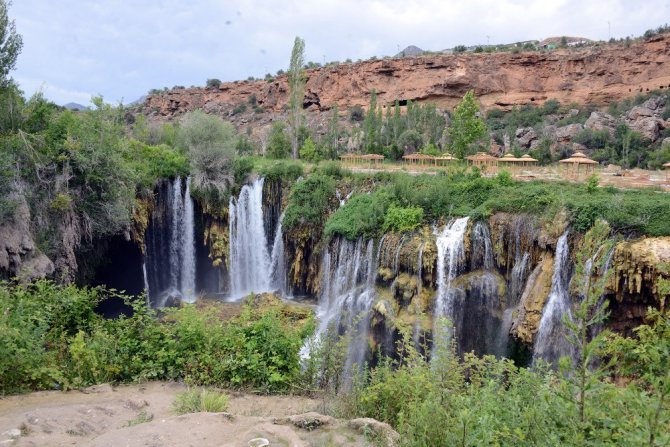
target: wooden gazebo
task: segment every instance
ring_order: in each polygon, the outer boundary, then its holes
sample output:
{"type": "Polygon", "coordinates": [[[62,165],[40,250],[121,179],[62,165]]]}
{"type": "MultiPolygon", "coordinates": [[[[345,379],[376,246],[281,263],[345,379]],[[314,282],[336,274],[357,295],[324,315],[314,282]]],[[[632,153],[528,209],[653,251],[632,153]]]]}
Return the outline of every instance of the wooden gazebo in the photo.
{"type": "Polygon", "coordinates": [[[433,157],[434,162],[436,167],[437,166],[446,166],[452,163],[453,162],[458,161],[458,158],[454,157],[453,156],[453,155],[447,152],[439,156],[433,157]]]}
{"type": "Polygon", "coordinates": [[[402,157],[405,161],[407,163],[411,165],[417,165],[423,168],[428,161],[429,160],[433,161],[433,157],[428,155],[417,153],[409,154],[402,157]]]}
{"type": "Polygon", "coordinates": [[[524,167],[535,166],[539,161],[528,154],[524,154],[519,160],[521,160],[521,166],[524,167]]]}
{"type": "Polygon", "coordinates": [[[511,153],[507,153],[498,159],[498,166],[508,168],[513,171],[519,166],[521,165],[521,159],[516,157],[511,153]]]}
{"type": "Polygon", "coordinates": [[[367,162],[370,166],[370,167],[375,166],[380,166],[383,161],[385,157],[383,155],[375,154],[366,154],[368,155],[363,155],[360,157],[362,160],[367,162]]]}
{"type": "Polygon", "coordinates": [[[665,169],[666,173],[666,183],[670,183],[670,162],[663,164],[663,168],[665,169]]]}
{"type": "Polygon", "coordinates": [[[483,171],[489,171],[498,167],[499,158],[490,155],[484,152],[479,152],[474,155],[466,157],[466,160],[473,166],[477,167],[483,171]]]}
{"type": "Polygon", "coordinates": [[[587,175],[594,172],[598,162],[589,158],[581,152],[576,152],[571,157],[559,161],[564,167],[564,173],[569,178],[578,178],[582,175],[587,175]]]}
{"type": "Polygon", "coordinates": [[[356,160],[361,155],[350,153],[345,153],[340,156],[342,163],[347,164],[354,164],[356,160]]]}

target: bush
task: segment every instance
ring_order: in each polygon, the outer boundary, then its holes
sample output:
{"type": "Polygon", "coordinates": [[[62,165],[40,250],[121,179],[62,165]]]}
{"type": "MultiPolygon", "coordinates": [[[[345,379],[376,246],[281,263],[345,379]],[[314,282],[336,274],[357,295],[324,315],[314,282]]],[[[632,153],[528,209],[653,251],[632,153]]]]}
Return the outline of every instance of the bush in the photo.
{"type": "Polygon", "coordinates": [[[235,184],[239,185],[243,184],[248,174],[252,172],[254,167],[254,163],[253,159],[246,157],[242,157],[235,160],[233,164],[233,172],[235,184]]]}
{"type": "Polygon", "coordinates": [[[0,394],[13,393],[41,389],[65,389],[103,382],[123,382],[143,380],[184,380],[188,383],[229,387],[252,387],[268,393],[285,390],[300,377],[299,350],[314,327],[308,312],[288,308],[279,302],[257,308],[246,303],[241,316],[223,322],[216,307],[186,306],[179,309],[163,309],[164,317],[159,320],[142,299],[136,301],[104,290],[59,286],[43,280],[26,287],[0,283],[0,305],[4,310],[0,315],[0,394]],[[106,320],[94,312],[98,304],[109,297],[121,299],[133,307],[133,316],[106,320]]]}
{"type": "Polygon", "coordinates": [[[173,410],[180,415],[191,413],[206,412],[218,413],[223,412],[227,409],[229,399],[227,395],[214,390],[202,389],[191,389],[184,392],[177,394],[173,403],[173,410]]]}
{"type": "Polygon", "coordinates": [[[213,78],[211,79],[207,79],[206,82],[206,88],[213,89],[218,89],[220,86],[222,82],[218,79],[217,78],[213,78]]]}
{"type": "Polygon", "coordinates": [[[291,191],[282,224],[286,230],[290,230],[298,226],[307,225],[313,228],[320,228],[325,221],[329,205],[335,194],[335,179],[317,172],[311,175],[305,179],[296,183],[291,191]]]}
{"type": "Polygon", "coordinates": [[[283,160],[271,164],[262,166],[259,170],[259,174],[268,180],[277,182],[278,181],[294,181],[303,175],[304,171],[303,166],[299,161],[289,161],[283,160]]]}
{"type": "Polygon", "coordinates": [[[355,105],[350,108],[349,113],[349,120],[352,122],[360,122],[364,120],[365,118],[365,113],[362,107],[358,105],[355,105]]]}
{"type": "Polygon", "coordinates": [[[289,137],[285,131],[286,125],[276,120],[273,124],[269,134],[268,145],[266,151],[268,157],[278,159],[287,158],[291,152],[291,143],[289,137]]]}
{"type": "Polygon", "coordinates": [[[423,222],[423,209],[418,207],[403,208],[391,205],[388,209],[384,218],[383,231],[386,232],[390,230],[401,232],[414,230],[417,227],[423,222]]]}
{"type": "Polygon", "coordinates": [[[379,189],[371,194],[360,194],[352,196],[345,205],[339,208],[328,220],[325,226],[324,233],[326,237],[331,237],[337,235],[341,235],[350,240],[355,240],[359,237],[370,238],[378,236],[382,231],[387,210],[391,203],[391,196],[386,189],[379,189]]]}
{"type": "Polygon", "coordinates": [[[316,147],[310,136],[308,136],[299,151],[300,158],[305,160],[309,162],[318,162],[320,158],[319,154],[316,149],[316,147]]]}

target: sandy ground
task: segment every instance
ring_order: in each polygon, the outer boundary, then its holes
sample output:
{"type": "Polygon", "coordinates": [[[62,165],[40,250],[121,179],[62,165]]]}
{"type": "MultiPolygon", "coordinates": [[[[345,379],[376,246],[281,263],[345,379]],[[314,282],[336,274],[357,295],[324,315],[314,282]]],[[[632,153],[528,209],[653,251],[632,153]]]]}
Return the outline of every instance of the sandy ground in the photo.
{"type": "MultiPolygon", "coordinates": [[[[179,416],[173,412],[171,406],[176,394],[187,389],[184,385],[175,383],[153,382],[141,385],[126,385],[113,388],[108,385],[100,385],[80,391],[58,392],[37,392],[23,395],[0,398],[0,446],[65,446],[128,447],[143,446],[244,447],[257,445],[282,446],[363,446],[370,445],[363,434],[364,430],[351,426],[350,422],[340,421],[324,416],[317,416],[324,420],[324,425],[311,430],[300,428],[301,424],[281,419],[319,409],[319,402],[310,398],[291,396],[262,396],[229,392],[230,402],[226,413],[198,413],[179,416]],[[266,438],[269,444],[248,443],[255,438],[266,438]],[[141,414],[151,421],[137,423],[141,414]]],[[[299,416],[297,420],[304,420],[305,416],[299,416]]]]}

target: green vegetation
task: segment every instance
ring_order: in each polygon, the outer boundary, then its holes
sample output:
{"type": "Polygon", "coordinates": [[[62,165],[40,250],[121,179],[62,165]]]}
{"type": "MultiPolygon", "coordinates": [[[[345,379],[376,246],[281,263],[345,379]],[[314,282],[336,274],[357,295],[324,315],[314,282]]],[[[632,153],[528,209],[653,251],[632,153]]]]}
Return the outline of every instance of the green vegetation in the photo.
{"type": "Polygon", "coordinates": [[[413,230],[423,222],[423,209],[418,207],[403,208],[395,206],[391,206],[387,211],[384,221],[383,228],[384,233],[390,230],[401,232],[413,230]]]}
{"type": "Polygon", "coordinates": [[[303,72],[305,43],[300,37],[296,37],[294,42],[288,71],[289,97],[289,115],[288,119],[292,158],[297,159],[300,146],[299,143],[298,133],[303,124],[303,118],[302,113],[306,78],[303,72]]]}
{"type": "Polygon", "coordinates": [[[136,301],[104,290],[59,286],[43,280],[27,286],[17,286],[0,282],[0,305],[3,311],[0,315],[0,394],[42,389],[67,389],[105,382],[128,382],[144,380],[184,380],[190,384],[239,388],[252,388],[269,392],[285,391],[300,378],[299,351],[305,338],[314,329],[308,312],[291,311],[279,302],[260,306],[248,304],[240,316],[222,322],[215,306],[188,306],[178,309],[165,309],[161,319],[140,298],[136,301]],[[134,307],[133,316],[107,320],[95,313],[96,305],[110,297],[119,297],[134,307]]]}
{"type": "Polygon", "coordinates": [[[22,36],[16,32],[15,21],[8,18],[8,3],[4,0],[0,0],[0,86],[3,87],[7,86],[9,82],[8,76],[10,71],[14,69],[18,56],[22,49],[23,43],[22,36]]]}
{"type": "MultiPolygon", "coordinates": [[[[370,417],[387,422],[399,430],[403,446],[497,445],[501,446],[588,445],[665,445],[670,439],[666,428],[670,420],[666,399],[668,390],[667,360],[668,315],[651,310],[652,320],[638,330],[645,336],[635,339],[605,334],[589,344],[588,358],[601,362],[597,373],[588,372],[583,388],[579,386],[583,369],[564,358],[562,362],[566,367],[562,373],[556,373],[540,362],[532,368],[517,367],[509,359],[497,359],[492,356],[478,357],[470,353],[458,358],[454,346],[442,341],[434,349],[434,359],[430,361],[416,350],[409,327],[397,345],[397,357],[384,359],[376,366],[358,376],[348,393],[334,392],[323,400],[329,403],[328,409],[340,417],[370,417]],[[641,379],[631,386],[615,386],[609,378],[637,367],[634,377],[639,373],[653,376],[653,385],[641,379]],[[639,367],[633,366],[637,355],[644,357],[639,367]],[[611,356],[612,362],[603,362],[604,356],[611,356]]],[[[323,361],[334,361],[342,345],[334,341],[323,361]]],[[[446,333],[448,326],[444,321],[439,330],[446,333]]]]}
{"type": "Polygon", "coordinates": [[[285,230],[290,230],[298,225],[319,228],[324,224],[329,207],[330,201],[334,198],[335,192],[335,180],[331,177],[317,172],[313,174],[301,181],[296,182],[291,191],[288,203],[282,223],[285,230]]]}
{"type": "Polygon", "coordinates": [[[391,196],[386,189],[381,188],[370,194],[359,194],[352,197],[328,219],[324,231],[325,237],[330,237],[336,235],[341,235],[351,240],[356,240],[360,235],[367,238],[379,236],[380,232],[384,225],[386,213],[391,203],[391,196]]]}
{"type": "Polygon", "coordinates": [[[180,415],[190,413],[207,412],[217,413],[225,411],[229,403],[229,399],[227,395],[217,391],[205,389],[190,389],[177,395],[173,404],[173,408],[176,413],[180,415]]]}
{"type": "Polygon", "coordinates": [[[581,232],[588,230],[598,218],[606,219],[615,230],[624,234],[635,233],[656,236],[670,235],[670,196],[655,191],[633,190],[619,190],[615,188],[598,188],[591,184],[583,186],[570,183],[516,182],[504,174],[494,178],[484,178],[475,173],[454,172],[447,175],[432,176],[428,175],[414,176],[403,174],[386,174],[377,176],[375,193],[354,195],[347,203],[332,214],[326,225],[326,236],[340,234],[352,240],[360,236],[370,237],[381,234],[384,230],[384,216],[391,204],[405,208],[420,208],[423,212],[423,222],[429,223],[443,217],[471,216],[477,218],[485,218],[496,212],[504,212],[537,215],[550,222],[562,210],[566,209],[569,213],[574,229],[581,232]]]}
{"type": "Polygon", "coordinates": [[[145,410],[141,410],[136,417],[132,419],[127,422],[126,426],[130,427],[144,423],[152,421],[154,417],[153,414],[149,413],[145,410]]]}
{"type": "Polygon", "coordinates": [[[479,108],[475,100],[473,91],[469,90],[465,95],[454,111],[451,124],[449,128],[450,148],[457,158],[463,158],[467,155],[470,145],[483,138],[486,134],[486,124],[479,116],[479,108]]]}
{"type": "Polygon", "coordinates": [[[234,127],[230,124],[213,115],[208,115],[201,111],[188,112],[183,118],[179,134],[179,140],[182,146],[187,150],[193,176],[193,182],[194,190],[203,196],[215,199],[223,196],[234,182],[233,173],[233,161],[236,156],[235,147],[237,137],[234,127]]]}
{"type": "Polygon", "coordinates": [[[275,121],[272,125],[271,131],[270,131],[266,153],[269,158],[279,159],[286,158],[289,156],[291,148],[291,141],[285,130],[287,125],[279,121],[275,121]]]}

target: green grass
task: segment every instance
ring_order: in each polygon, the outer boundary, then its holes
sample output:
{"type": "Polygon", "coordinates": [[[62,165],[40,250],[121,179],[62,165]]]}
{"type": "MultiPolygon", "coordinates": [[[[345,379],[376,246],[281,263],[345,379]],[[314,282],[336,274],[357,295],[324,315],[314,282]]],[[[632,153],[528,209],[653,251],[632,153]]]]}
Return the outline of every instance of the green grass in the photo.
{"type": "Polygon", "coordinates": [[[652,190],[621,190],[610,187],[593,189],[585,185],[563,182],[519,182],[508,179],[484,178],[477,175],[457,172],[452,174],[413,176],[401,173],[382,173],[369,178],[373,183],[374,194],[362,193],[354,196],[343,206],[335,211],[325,224],[325,236],[341,235],[353,240],[359,236],[372,237],[384,231],[384,216],[391,205],[403,208],[421,209],[424,223],[431,223],[443,217],[471,216],[476,219],[484,219],[497,212],[535,215],[551,222],[561,210],[567,210],[574,230],[581,232],[588,230],[597,218],[606,219],[615,231],[626,234],[645,234],[651,236],[670,236],[670,194],[652,190]]]}
{"type": "Polygon", "coordinates": [[[217,413],[226,411],[229,401],[229,397],[225,394],[214,390],[202,389],[190,389],[177,395],[173,404],[173,408],[176,413],[181,415],[189,413],[208,412],[217,413]]]}

